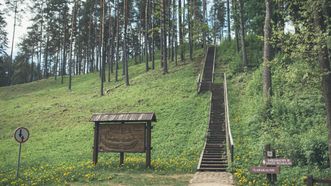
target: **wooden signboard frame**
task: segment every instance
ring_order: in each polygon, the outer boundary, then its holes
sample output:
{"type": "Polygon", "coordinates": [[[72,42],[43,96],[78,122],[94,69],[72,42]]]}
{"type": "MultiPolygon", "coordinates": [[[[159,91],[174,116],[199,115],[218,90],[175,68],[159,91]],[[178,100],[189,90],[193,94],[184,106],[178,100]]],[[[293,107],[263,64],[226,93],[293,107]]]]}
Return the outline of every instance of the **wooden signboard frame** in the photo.
{"type": "Polygon", "coordinates": [[[98,160],[98,156],[99,152],[116,152],[120,153],[120,166],[124,163],[124,152],[137,153],[146,153],[146,167],[151,167],[151,139],[152,121],[156,121],[155,113],[117,113],[115,114],[94,114],[91,119],[94,123],[94,138],[93,155],[92,159],[94,164],[97,164],[98,160]]]}

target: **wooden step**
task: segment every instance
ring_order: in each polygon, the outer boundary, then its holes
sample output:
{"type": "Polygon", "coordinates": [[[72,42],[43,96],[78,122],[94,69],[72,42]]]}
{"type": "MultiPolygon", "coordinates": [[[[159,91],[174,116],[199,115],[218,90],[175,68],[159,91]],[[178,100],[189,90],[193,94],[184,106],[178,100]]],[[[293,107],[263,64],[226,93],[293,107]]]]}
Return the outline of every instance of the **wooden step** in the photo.
{"type": "Polygon", "coordinates": [[[202,161],[206,163],[210,162],[215,163],[227,163],[228,162],[227,159],[221,158],[202,158],[202,161]]]}
{"type": "Polygon", "coordinates": [[[226,168],[209,168],[203,167],[205,168],[201,168],[197,171],[205,171],[220,172],[225,172],[226,170],[226,168]]]}
{"type": "Polygon", "coordinates": [[[226,168],[227,166],[227,164],[214,164],[203,162],[201,162],[200,168],[206,168],[204,167],[213,168],[226,168]]]}

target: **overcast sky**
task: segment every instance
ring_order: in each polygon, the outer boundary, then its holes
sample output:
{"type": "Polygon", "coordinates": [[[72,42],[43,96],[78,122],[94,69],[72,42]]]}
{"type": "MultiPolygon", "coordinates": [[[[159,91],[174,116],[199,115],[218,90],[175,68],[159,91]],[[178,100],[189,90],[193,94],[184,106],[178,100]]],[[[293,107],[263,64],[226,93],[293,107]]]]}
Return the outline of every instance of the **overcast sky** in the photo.
{"type": "MultiPolygon", "coordinates": [[[[14,53],[13,55],[15,56],[18,50],[16,45],[18,44],[20,40],[26,32],[27,28],[30,24],[29,21],[30,17],[31,17],[29,12],[27,10],[25,13],[21,15],[21,21],[18,21],[17,24],[15,33],[14,46],[14,53]]],[[[12,42],[13,32],[14,20],[14,16],[13,12],[11,12],[5,11],[5,19],[7,23],[6,29],[8,33],[7,38],[8,36],[8,47],[6,51],[9,56],[10,54],[12,42]]],[[[4,11],[3,10],[5,7],[5,0],[0,0],[1,8],[0,6],[0,11],[4,11]]],[[[19,2],[18,6],[18,10],[23,9],[25,9],[26,11],[27,8],[25,4],[20,4],[19,2]]],[[[11,0],[11,2],[15,2],[12,0],[11,0]]],[[[26,0],[24,1],[27,2],[26,0]]]]}

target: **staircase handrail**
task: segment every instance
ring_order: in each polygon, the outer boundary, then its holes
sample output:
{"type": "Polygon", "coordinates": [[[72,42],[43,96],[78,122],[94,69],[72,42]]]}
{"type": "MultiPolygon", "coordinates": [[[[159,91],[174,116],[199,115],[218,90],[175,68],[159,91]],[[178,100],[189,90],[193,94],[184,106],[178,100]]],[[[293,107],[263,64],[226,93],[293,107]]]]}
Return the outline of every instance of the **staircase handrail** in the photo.
{"type": "MultiPolygon", "coordinates": [[[[207,138],[209,134],[209,126],[208,126],[206,135],[205,136],[205,141],[203,149],[200,155],[200,157],[197,169],[198,171],[200,168],[200,167],[203,157],[204,152],[207,142],[207,138]]],[[[209,112],[208,119],[208,125],[210,124],[211,120],[211,116],[212,100],[212,93],[210,96],[210,105],[209,110],[208,114],[209,112]]]]}
{"type": "Polygon", "coordinates": [[[208,46],[207,51],[205,51],[205,55],[203,59],[202,58],[203,62],[202,60],[203,64],[203,66],[200,78],[199,80],[200,80],[198,84],[198,93],[200,93],[201,85],[203,83],[201,83],[203,80],[204,76],[205,66],[208,54],[208,51],[210,47],[209,48],[208,46]]]}
{"type": "Polygon", "coordinates": [[[226,73],[224,73],[224,96],[225,114],[225,119],[226,131],[226,135],[227,149],[230,154],[230,162],[232,163],[234,159],[234,143],[232,135],[230,123],[229,110],[228,94],[228,90],[227,83],[226,73]]]}
{"type": "Polygon", "coordinates": [[[214,46],[214,50],[213,63],[212,78],[212,83],[213,83],[215,78],[214,75],[215,77],[215,73],[216,61],[215,63],[216,59],[216,51],[217,53],[216,48],[218,47],[214,46]]]}

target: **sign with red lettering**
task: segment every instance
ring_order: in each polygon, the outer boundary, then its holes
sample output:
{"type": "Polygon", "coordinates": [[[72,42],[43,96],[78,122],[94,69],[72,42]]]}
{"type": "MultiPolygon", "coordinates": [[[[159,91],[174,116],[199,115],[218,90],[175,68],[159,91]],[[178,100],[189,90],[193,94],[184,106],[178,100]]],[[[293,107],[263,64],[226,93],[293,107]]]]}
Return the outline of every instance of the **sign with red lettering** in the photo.
{"type": "Polygon", "coordinates": [[[250,170],[250,172],[254,173],[267,174],[279,174],[280,170],[280,168],[278,167],[252,167],[250,170]]]}

